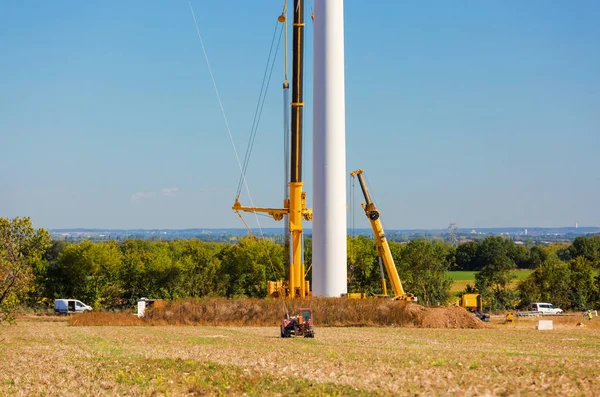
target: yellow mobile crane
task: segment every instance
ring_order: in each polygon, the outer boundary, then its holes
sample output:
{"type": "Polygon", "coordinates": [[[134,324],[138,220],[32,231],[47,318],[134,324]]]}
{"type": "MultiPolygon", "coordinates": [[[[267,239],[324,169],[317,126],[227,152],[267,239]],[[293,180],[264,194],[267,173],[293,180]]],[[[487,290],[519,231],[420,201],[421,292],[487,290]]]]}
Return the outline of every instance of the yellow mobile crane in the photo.
{"type": "MultiPolygon", "coordinates": [[[[239,201],[239,194],[232,208],[234,211],[257,212],[267,213],[276,220],[282,220],[287,214],[289,221],[289,232],[291,236],[291,258],[287,280],[268,281],[267,290],[268,296],[275,297],[304,298],[311,295],[309,282],[306,278],[305,267],[302,256],[303,234],[302,220],[312,221],[312,209],[306,207],[306,193],[302,191],[303,184],[302,177],[302,143],[303,99],[303,69],[304,37],[304,0],[294,0],[293,41],[292,63],[293,62],[291,117],[291,139],[290,162],[289,198],[284,198],[284,209],[251,207],[242,206],[239,201]]],[[[281,23],[286,23],[286,10],[284,5],[284,12],[278,19],[281,23]]],[[[287,78],[284,82],[284,92],[289,86],[287,78]]]]}
{"type": "Polygon", "coordinates": [[[362,168],[349,173],[353,177],[357,177],[359,181],[366,203],[361,203],[361,207],[364,209],[365,213],[369,220],[374,233],[378,253],[381,276],[382,287],[384,296],[387,296],[387,290],[385,278],[383,270],[382,260],[391,283],[394,295],[392,300],[408,300],[417,301],[413,294],[409,294],[405,292],[398,274],[380,218],[380,213],[375,204],[372,202],[371,197],[365,182],[363,174],[364,170],[362,168]]]}

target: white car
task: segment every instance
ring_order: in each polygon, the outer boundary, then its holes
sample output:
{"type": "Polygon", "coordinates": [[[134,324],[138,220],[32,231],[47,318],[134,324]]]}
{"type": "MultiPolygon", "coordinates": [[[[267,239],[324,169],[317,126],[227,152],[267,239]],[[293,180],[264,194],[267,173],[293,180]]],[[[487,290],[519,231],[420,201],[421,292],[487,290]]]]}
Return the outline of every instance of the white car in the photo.
{"type": "Polygon", "coordinates": [[[552,305],[553,304],[547,303],[532,303],[531,306],[531,311],[536,312],[538,312],[542,314],[547,314],[551,315],[558,314],[562,314],[563,310],[552,305]]]}
{"type": "Polygon", "coordinates": [[[92,311],[92,307],[85,304],[78,300],[70,299],[56,299],[55,301],[54,312],[57,314],[63,314],[80,313],[92,311]]]}

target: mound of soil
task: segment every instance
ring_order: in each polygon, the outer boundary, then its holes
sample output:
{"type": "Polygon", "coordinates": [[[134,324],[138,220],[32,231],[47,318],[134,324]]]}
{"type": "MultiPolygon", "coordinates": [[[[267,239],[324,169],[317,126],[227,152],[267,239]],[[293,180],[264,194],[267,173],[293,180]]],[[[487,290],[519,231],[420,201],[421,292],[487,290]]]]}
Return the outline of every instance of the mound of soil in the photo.
{"type": "Polygon", "coordinates": [[[426,307],[415,304],[409,303],[400,307],[400,309],[409,320],[406,325],[412,325],[421,328],[484,328],[485,326],[483,322],[461,307],[426,307]]]}

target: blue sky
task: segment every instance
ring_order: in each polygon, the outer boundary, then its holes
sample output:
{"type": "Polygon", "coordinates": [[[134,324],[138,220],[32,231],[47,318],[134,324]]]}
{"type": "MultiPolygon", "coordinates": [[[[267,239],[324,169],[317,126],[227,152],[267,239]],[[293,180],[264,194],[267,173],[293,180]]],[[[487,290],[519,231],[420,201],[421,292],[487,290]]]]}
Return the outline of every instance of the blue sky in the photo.
{"type": "MultiPolygon", "coordinates": [[[[600,225],[600,175],[597,155],[600,148],[600,3],[595,1],[553,2],[536,0],[496,2],[469,1],[445,2],[378,1],[375,7],[366,2],[345,1],[347,169],[364,168],[374,199],[382,211],[386,228],[446,228],[449,222],[468,227],[600,225]]],[[[22,0],[0,2],[0,217],[29,216],[39,227],[140,228],[244,227],[231,209],[240,173],[220,110],[187,1],[80,2],[56,0],[46,2],[22,0]]],[[[276,18],[282,7],[282,1],[230,2],[194,0],[193,5],[238,152],[245,151],[276,18]]],[[[269,90],[248,173],[248,185],[256,206],[281,206],[283,188],[281,51],[269,90]]],[[[305,189],[312,202],[312,33],[310,23],[307,28],[305,147],[305,189]]],[[[357,227],[369,226],[359,207],[348,210],[357,227]]],[[[281,225],[261,216],[262,228],[281,225]]],[[[257,226],[254,216],[246,215],[249,225],[257,226]]]]}

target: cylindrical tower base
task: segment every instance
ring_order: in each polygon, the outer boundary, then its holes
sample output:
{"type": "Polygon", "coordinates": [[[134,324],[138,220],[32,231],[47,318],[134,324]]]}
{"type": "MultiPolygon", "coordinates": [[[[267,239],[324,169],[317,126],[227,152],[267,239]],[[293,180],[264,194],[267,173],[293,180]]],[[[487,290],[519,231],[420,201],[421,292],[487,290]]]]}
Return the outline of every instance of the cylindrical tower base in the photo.
{"type": "Polygon", "coordinates": [[[346,211],[345,100],[344,75],[344,51],[343,0],[315,0],[314,19],[314,48],[313,169],[313,231],[312,235],[313,261],[312,283],[314,296],[338,296],[347,292],[346,211]]]}

